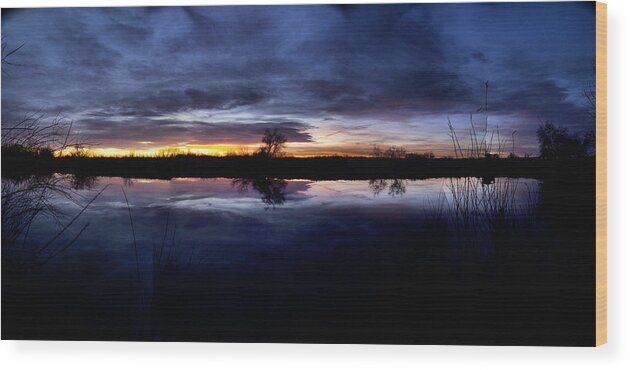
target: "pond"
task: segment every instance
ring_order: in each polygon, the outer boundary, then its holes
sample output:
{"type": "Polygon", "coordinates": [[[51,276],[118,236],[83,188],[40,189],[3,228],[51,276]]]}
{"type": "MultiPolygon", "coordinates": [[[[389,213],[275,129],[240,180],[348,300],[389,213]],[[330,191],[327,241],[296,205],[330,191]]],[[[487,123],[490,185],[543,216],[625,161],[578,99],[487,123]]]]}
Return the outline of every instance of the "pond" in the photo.
{"type": "Polygon", "coordinates": [[[2,180],[2,339],[19,339],[361,343],[591,345],[594,337],[594,200],[592,185],[572,184],[570,193],[565,183],[521,178],[481,178],[391,179],[322,181],[273,179],[185,178],[162,180],[56,175],[2,180]]]}

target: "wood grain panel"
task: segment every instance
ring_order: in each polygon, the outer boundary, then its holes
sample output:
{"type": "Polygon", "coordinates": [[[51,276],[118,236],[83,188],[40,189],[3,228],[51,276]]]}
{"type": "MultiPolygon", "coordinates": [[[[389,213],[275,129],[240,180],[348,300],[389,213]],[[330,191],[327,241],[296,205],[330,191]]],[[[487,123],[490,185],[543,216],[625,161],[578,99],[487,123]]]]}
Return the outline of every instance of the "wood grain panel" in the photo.
{"type": "Polygon", "coordinates": [[[607,153],[606,145],[607,97],[607,4],[597,2],[596,7],[596,174],[596,285],[596,346],[602,345],[607,342],[607,231],[607,171],[606,167],[607,153]]]}

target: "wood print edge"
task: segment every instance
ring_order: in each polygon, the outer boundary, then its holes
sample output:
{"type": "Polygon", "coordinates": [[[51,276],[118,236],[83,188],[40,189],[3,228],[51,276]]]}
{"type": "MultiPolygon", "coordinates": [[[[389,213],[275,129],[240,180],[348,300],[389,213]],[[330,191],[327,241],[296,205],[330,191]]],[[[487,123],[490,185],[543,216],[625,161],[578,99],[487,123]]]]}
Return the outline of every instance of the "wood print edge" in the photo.
{"type": "Polygon", "coordinates": [[[596,293],[596,346],[607,343],[607,167],[607,137],[607,131],[606,127],[607,117],[607,4],[596,2],[596,9],[596,293]]]}

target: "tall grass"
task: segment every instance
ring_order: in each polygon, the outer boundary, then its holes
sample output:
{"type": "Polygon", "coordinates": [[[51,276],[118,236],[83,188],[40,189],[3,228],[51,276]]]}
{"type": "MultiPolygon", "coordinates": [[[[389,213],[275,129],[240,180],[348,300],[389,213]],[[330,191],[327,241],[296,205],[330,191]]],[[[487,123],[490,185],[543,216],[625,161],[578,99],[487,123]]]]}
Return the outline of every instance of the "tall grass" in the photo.
{"type": "Polygon", "coordinates": [[[448,136],[451,138],[455,158],[499,158],[505,156],[505,149],[508,144],[512,143],[512,150],[509,154],[510,157],[515,156],[515,137],[516,131],[511,132],[511,137],[502,137],[499,124],[494,127],[489,127],[489,118],[488,95],[489,84],[487,80],[484,84],[484,104],[474,113],[480,113],[482,117],[480,122],[475,122],[473,112],[469,116],[468,141],[468,146],[459,139],[463,139],[467,136],[458,135],[451,119],[447,117],[448,136]]]}
{"type": "Polygon", "coordinates": [[[2,155],[9,157],[40,157],[52,158],[54,155],[66,152],[71,153],[84,153],[83,147],[88,143],[77,135],[72,133],[73,127],[73,121],[66,119],[59,115],[55,116],[50,122],[45,122],[45,115],[40,113],[26,115],[22,120],[14,124],[7,125],[3,124],[1,129],[2,133],[1,145],[2,149],[2,155]]]}

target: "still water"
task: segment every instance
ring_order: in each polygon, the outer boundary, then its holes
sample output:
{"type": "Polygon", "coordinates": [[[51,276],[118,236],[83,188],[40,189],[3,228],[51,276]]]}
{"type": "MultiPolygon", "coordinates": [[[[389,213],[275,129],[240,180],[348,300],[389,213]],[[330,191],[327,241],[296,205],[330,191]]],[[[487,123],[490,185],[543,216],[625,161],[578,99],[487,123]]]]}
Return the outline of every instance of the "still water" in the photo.
{"type": "Polygon", "coordinates": [[[594,332],[594,257],[594,226],[590,214],[590,191],[575,187],[568,193],[565,186],[534,179],[507,178],[378,179],[367,181],[322,181],[269,179],[185,178],[166,180],[107,178],[82,178],[59,176],[2,181],[2,339],[130,340],[276,342],[478,344],[547,344],[592,345],[594,332]]]}

